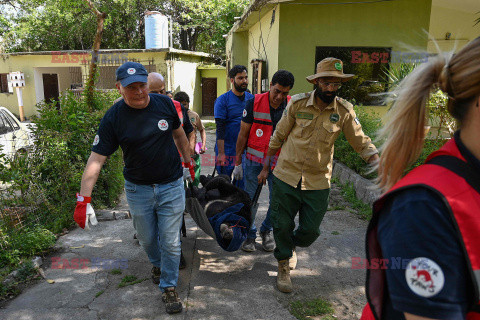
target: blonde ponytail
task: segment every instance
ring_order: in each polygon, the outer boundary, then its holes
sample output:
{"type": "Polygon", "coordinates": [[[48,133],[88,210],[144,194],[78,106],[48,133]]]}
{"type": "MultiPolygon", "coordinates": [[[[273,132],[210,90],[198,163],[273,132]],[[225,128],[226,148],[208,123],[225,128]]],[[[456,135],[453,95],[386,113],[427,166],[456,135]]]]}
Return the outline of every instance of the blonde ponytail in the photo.
{"type": "Polygon", "coordinates": [[[413,163],[419,156],[423,147],[425,134],[426,112],[426,105],[431,91],[434,84],[438,83],[440,76],[447,62],[445,56],[439,56],[431,59],[429,62],[419,66],[403,80],[393,94],[395,96],[393,105],[387,116],[386,122],[383,128],[379,132],[379,140],[384,142],[380,149],[381,156],[378,165],[378,175],[377,182],[379,187],[384,191],[390,189],[402,176],[406,167],[413,163]]]}
{"type": "Polygon", "coordinates": [[[449,96],[448,107],[449,113],[458,120],[461,126],[474,102],[480,95],[480,38],[479,36],[451,58],[440,55],[421,65],[405,78],[394,92],[394,103],[389,113],[385,125],[379,132],[379,141],[385,141],[380,149],[381,156],[377,165],[378,173],[377,183],[384,192],[390,189],[402,176],[406,168],[414,162],[420,154],[424,144],[426,116],[426,105],[433,86],[436,85],[449,96]]]}

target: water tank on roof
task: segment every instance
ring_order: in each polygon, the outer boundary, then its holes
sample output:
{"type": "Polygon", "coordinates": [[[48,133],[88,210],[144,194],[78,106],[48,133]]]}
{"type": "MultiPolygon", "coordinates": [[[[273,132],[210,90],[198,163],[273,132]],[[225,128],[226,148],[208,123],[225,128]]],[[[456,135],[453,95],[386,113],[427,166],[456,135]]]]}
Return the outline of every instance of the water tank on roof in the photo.
{"type": "Polygon", "coordinates": [[[145,43],[146,49],[154,49],[167,48],[169,47],[168,42],[169,37],[168,30],[168,26],[169,22],[167,17],[157,11],[148,11],[145,15],[145,43]]]}

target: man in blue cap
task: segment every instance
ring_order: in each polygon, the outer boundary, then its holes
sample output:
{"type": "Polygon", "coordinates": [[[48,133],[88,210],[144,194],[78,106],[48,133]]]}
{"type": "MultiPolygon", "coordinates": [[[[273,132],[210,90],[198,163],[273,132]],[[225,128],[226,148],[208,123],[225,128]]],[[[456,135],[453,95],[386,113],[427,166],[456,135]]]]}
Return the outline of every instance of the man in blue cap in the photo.
{"type": "Polygon", "coordinates": [[[176,292],[180,254],[180,230],[185,203],[185,195],[183,187],[183,178],[192,179],[189,170],[190,162],[186,163],[183,171],[178,148],[184,159],[190,159],[189,144],[172,101],[166,96],[148,93],[147,78],[148,74],[143,65],[133,62],[127,62],[116,70],[116,86],[123,98],[112,106],[106,113],[101,122],[93,143],[92,151],[83,174],[80,192],[77,196],[77,206],[74,216],[76,222],[83,228],[88,226],[90,204],[92,191],[100,171],[108,156],[121,147],[125,164],[124,171],[126,195],[139,241],[153,266],[161,269],[160,282],[159,286],[162,292],[162,300],[165,304],[167,313],[177,313],[182,311],[182,303],[176,292]]]}

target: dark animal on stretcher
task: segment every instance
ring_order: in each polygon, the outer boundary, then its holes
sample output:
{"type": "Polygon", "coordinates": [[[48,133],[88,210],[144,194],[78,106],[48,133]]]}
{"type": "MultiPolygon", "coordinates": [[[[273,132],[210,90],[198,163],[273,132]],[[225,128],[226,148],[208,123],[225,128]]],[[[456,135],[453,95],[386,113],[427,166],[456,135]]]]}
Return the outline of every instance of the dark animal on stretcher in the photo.
{"type": "MultiPolygon", "coordinates": [[[[193,187],[193,196],[198,199],[199,203],[204,209],[205,214],[209,218],[223,211],[233,205],[240,203],[244,204],[243,208],[237,213],[240,216],[245,218],[250,225],[251,221],[251,201],[249,195],[243,190],[233,185],[230,181],[229,177],[225,175],[219,175],[215,177],[205,176],[201,175],[200,180],[203,188],[193,187]]],[[[220,226],[221,237],[227,240],[232,239],[233,235],[232,225],[228,223],[222,223],[220,226]]]]}

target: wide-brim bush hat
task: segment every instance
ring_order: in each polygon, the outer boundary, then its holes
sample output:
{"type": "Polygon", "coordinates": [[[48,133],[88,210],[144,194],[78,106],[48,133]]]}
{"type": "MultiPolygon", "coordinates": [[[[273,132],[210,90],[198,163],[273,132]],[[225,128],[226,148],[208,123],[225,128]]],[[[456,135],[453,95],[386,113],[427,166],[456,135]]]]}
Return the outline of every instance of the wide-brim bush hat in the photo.
{"type": "Polygon", "coordinates": [[[343,71],[343,62],[339,59],[330,57],[322,60],[317,64],[316,74],[306,77],[307,81],[314,84],[315,83],[315,79],[323,77],[335,77],[340,78],[342,82],[346,82],[355,76],[354,74],[345,74],[343,71]]]}

